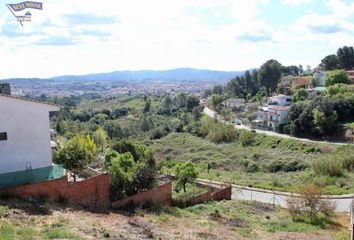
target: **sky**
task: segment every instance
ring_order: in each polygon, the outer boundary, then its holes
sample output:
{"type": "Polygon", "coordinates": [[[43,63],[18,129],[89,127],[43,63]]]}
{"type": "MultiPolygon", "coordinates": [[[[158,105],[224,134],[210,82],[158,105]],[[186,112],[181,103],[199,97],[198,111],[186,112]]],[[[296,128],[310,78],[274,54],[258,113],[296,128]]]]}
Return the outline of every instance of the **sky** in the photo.
{"type": "Polygon", "coordinates": [[[27,77],[50,77],[59,75],[96,73],[123,70],[137,70],[148,69],[159,70],[183,67],[231,71],[244,70],[261,66],[267,59],[275,59],[284,65],[305,65],[317,66],[325,56],[335,53],[339,47],[354,45],[354,1],[336,0],[321,1],[317,0],[173,0],[55,0],[43,0],[43,11],[30,9],[16,13],[24,15],[26,11],[32,12],[32,21],[20,26],[6,6],[6,3],[17,3],[22,1],[7,0],[0,3],[0,78],[27,77]]]}

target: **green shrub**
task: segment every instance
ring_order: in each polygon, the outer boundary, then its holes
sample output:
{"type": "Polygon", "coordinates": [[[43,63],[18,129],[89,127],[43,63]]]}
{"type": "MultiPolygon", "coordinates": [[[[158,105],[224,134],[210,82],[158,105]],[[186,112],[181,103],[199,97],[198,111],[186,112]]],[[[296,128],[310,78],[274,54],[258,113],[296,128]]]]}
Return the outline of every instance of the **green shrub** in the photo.
{"type": "Polygon", "coordinates": [[[286,172],[292,172],[301,171],[307,168],[308,166],[306,163],[300,160],[294,160],[290,161],[282,160],[278,160],[270,163],[266,168],[268,171],[269,172],[273,172],[273,173],[281,171],[286,172]]]}
{"type": "Polygon", "coordinates": [[[298,160],[294,160],[290,161],[286,162],[287,163],[283,166],[282,170],[285,172],[290,172],[301,171],[307,168],[308,166],[307,164],[302,161],[298,160]]]}
{"type": "Polygon", "coordinates": [[[316,147],[312,147],[308,148],[304,151],[307,153],[320,153],[321,151],[321,149],[316,147]]]}
{"type": "Polygon", "coordinates": [[[254,134],[252,132],[248,131],[243,131],[240,133],[239,140],[243,147],[244,146],[248,146],[253,142],[254,138],[254,134]]]}
{"type": "Polygon", "coordinates": [[[316,174],[332,176],[333,177],[338,177],[343,175],[343,173],[342,162],[332,158],[330,159],[320,159],[313,162],[313,167],[314,171],[316,174]]]}
{"type": "Polygon", "coordinates": [[[291,126],[289,125],[285,125],[283,129],[284,133],[290,135],[291,135],[292,131],[291,130],[291,126]]]}
{"type": "Polygon", "coordinates": [[[257,172],[259,171],[259,167],[257,163],[253,162],[252,161],[249,165],[248,163],[248,167],[247,165],[246,171],[252,173],[257,172]]]}
{"type": "Polygon", "coordinates": [[[283,161],[278,160],[276,161],[271,162],[267,167],[266,167],[269,172],[273,172],[273,173],[281,171],[283,167],[284,163],[283,161]]]}
{"type": "Polygon", "coordinates": [[[347,169],[349,171],[353,171],[354,169],[354,148],[350,146],[346,147],[342,147],[337,150],[333,155],[334,158],[342,162],[343,168],[347,169]]]}

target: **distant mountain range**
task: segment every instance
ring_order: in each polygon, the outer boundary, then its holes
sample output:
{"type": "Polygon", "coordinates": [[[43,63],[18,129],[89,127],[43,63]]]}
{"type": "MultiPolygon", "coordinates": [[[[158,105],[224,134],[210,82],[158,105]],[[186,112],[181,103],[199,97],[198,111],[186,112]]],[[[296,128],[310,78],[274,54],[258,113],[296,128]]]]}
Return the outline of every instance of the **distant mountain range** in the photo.
{"type": "Polygon", "coordinates": [[[126,71],[118,71],[107,73],[102,73],[82,75],[75,75],[59,76],[51,78],[44,79],[32,78],[22,78],[4,79],[0,81],[15,82],[15,81],[30,80],[34,81],[39,80],[62,81],[139,81],[141,82],[154,80],[167,82],[171,81],[188,82],[224,82],[229,80],[234,77],[242,75],[246,71],[218,71],[202,69],[184,68],[177,68],[179,69],[163,70],[156,71],[154,70],[126,71]]]}

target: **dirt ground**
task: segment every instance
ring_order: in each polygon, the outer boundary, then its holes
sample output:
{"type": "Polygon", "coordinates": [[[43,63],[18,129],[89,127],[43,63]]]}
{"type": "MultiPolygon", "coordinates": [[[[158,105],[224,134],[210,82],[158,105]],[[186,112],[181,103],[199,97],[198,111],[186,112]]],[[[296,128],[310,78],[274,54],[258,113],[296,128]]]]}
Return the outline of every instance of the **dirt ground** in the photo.
{"type": "MultiPolygon", "coordinates": [[[[67,230],[77,234],[80,239],[114,239],[129,240],[155,239],[159,240],[188,239],[196,240],[201,239],[220,240],[231,239],[235,240],[252,239],[279,240],[331,240],[339,240],[344,238],[333,237],[333,231],[343,230],[348,220],[348,216],[344,215],[340,217],[339,222],[343,223],[333,227],[338,229],[330,229],[321,231],[304,233],[298,232],[287,233],[283,232],[267,232],[263,230],[256,230],[254,235],[246,236],[242,236],[238,230],[244,228],[248,229],[251,227],[248,222],[237,217],[230,218],[227,214],[218,212],[206,215],[202,215],[196,217],[164,215],[156,214],[149,211],[138,210],[133,214],[119,212],[99,213],[93,213],[82,209],[65,207],[59,205],[47,204],[40,206],[35,206],[31,203],[12,203],[0,201],[0,207],[4,207],[8,209],[6,213],[0,214],[0,228],[1,226],[1,221],[6,221],[12,224],[20,224],[33,227],[39,234],[44,227],[54,225],[59,223],[64,226],[67,230]]],[[[277,212],[273,209],[267,206],[256,204],[251,207],[250,214],[266,214],[267,217],[272,218],[277,212]]]]}

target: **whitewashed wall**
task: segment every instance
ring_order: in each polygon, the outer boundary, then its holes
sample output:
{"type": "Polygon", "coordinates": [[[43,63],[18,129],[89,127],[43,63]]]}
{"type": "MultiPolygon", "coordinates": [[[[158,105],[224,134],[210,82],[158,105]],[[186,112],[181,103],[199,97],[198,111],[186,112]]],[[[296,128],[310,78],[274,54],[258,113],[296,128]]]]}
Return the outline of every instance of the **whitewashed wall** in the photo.
{"type": "Polygon", "coordinates": [[[26,165],[31,165],[32,169],[47,167],[52,165],[52,161],[49,128],[49,111],[59,111],[57,107],[49,105],[0,96],[0,132],[7,132],[7,136],[8,140],[4,141],[0,141],[0,174],[3,173],[26,170],[26,165]]]}

